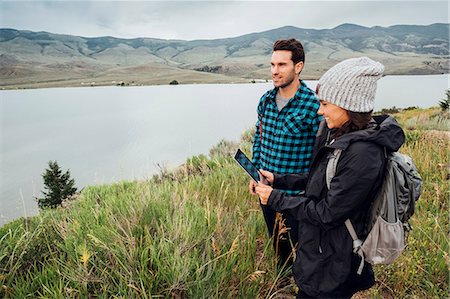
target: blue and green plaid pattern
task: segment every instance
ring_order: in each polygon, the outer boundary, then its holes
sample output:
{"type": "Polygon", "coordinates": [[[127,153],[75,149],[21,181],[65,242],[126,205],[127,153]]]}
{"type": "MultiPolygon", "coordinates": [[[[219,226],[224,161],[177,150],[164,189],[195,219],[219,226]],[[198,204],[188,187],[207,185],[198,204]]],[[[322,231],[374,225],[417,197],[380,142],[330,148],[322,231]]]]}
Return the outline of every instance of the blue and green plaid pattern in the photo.
{"type": "Polygon", "coordinates": [[[304,82],[300,80],[300,86],[295,95],[281,111],[279,111],[275,101],[278,88],[266,92],[261,98],[257,109],[258,113],[258,120],[256,124],[256,133],[254,139],[252,160],[256,167],[262,169],[281,174],[288,173],[301,173],[309,171],[310,161],[316,134],[321,118],[317,113],[320,105],[313,91],[308,88],[304,82]],[[262,122],[262,137],[259,130],[260,122],[262,122]]]}

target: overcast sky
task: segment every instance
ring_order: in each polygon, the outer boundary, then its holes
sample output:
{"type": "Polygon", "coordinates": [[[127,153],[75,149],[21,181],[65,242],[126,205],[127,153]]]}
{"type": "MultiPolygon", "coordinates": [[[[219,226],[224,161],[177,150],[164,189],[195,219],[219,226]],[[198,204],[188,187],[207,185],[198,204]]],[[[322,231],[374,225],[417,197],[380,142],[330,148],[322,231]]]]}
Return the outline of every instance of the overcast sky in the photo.
{"type": "Polygon", "coordinates": [[[236,36],[273,29],[288,25],[304,28],[327,29],[345,23],[353,23],[369,27],[374,26],[388,26],[402,24],[413,24],[424,25],[449,22],[448,1],[407,1],[403,0],[385,1],[283,1],[121,1],[8,1],[0,0],[0,27],[68,34],[90,37],[106,35],[125,38],[144,37],[191,40],[196,39],[211,39],[236,36]]]}

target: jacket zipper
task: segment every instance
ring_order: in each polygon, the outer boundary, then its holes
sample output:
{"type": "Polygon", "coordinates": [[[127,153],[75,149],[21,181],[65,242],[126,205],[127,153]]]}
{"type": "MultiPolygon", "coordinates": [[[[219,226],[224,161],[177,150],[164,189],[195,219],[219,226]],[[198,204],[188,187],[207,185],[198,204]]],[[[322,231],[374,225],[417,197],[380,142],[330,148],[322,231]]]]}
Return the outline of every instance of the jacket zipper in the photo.
{"type": "Polygon", "coordinates": [[[321,255],[323,253],[322,246],[321,248],[322,235],[322,231],[320,231],[319,238],[319,242],[318,251],[321,255]]]}

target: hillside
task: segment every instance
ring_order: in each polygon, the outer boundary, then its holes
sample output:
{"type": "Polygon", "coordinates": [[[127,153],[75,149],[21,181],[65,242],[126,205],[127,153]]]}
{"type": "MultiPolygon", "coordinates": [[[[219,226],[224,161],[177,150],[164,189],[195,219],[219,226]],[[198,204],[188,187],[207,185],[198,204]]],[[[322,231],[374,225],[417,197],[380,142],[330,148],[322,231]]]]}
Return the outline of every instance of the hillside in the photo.
{"type": "MultiPolygon", "coordinates": [[[[172,172],[164,171],[148,180],[119,183],[85,188],[77,199],[66,204],[65,208],[43,211],[38,216],[14,221],[0,228],[0,298],[40,297],[45,298],[153,298],[293,298],[297,290],[287,275],[288,269],[277,269],[271,241],[267,236],[264,222],[257,199],[248,194],[248,178],[230,156],[238,146],[249,153],[253,133],[246,132],[239,144],[222,141],[210,151],[209,157],[199,156],[188,159],[184,165],[172,172]]],[[[407,248],[397,262],[387,266],[375,266],[376,284],[371,290],[358,294],[356,298],[445,298],[448,294],[448,223],[448,161],[449,135],[432,130],[438,125],[449,120],[449,114],[440,113],[439,108],[410,110],[396,115],[406,130],[406,142],[401,151],[412,156],[423,179],[423,191],[411,220],[413,229],[409,236],[407,248]]]]}
{"type": "Polygon", "coordinates": [[[386,74],[440,74],[449,72],[449,24],[434,24],[425,26],[402,25],[387,27],[373,27],[369,28],[352,24],[343,24],[332,29],[305,29],[289,26],[258,33],[249,34],[237,37],[212,40],[195,40],[191,41],[144,38],[125,39],[110,37],[98,37],[94,38],[10,29],[0,29],[0,87],[6,88],[17,87],[75,86],[88,85],[113,85],[123,81],[129,84],[167,84],[173,80],[186,83],[248,82],[252,79],[269,79],[269,62],[272,44],[276,39],[293,37],[303,41],[306,53],[306,65],[302,78],[309,79],[318,78],[326,70],[337,62],[350,57],[367,55],[384,63],[386,67],[386,74]]]}

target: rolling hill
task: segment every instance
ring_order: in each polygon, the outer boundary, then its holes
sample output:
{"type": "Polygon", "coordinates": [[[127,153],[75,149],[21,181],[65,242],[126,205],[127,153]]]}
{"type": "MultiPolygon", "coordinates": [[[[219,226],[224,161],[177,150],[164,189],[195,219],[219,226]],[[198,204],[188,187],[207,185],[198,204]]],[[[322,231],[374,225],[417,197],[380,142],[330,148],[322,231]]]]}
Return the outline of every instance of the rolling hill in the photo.
{"type": "Polygon", "coordinates": [[[306,52],[306,64],[302,77],[308,79],[317,78],[332,65],[346,58],[360,56],[368,56],[385,64],[387,74],[434,74],[449,73],[449,34],[450,24],[434,24],[425,26],[403,25],[370,28],[352,24],[343,24],[332,29],[305,29],[288,26],[267,31],[230,38],[210,40],[167,40],[151,38],[140,38],[128,39],[109,37],[95,37],[95,38],[11,29],[0,29],[0,88],[96,85],[108,85],[124,83],[133,85],[166,84],[175,79],[181,83],[203,83],[248,82],[253,79],[270,79],[269,62],[273,42],[278,39],[294,37],[302,41],[306,52]]]}

